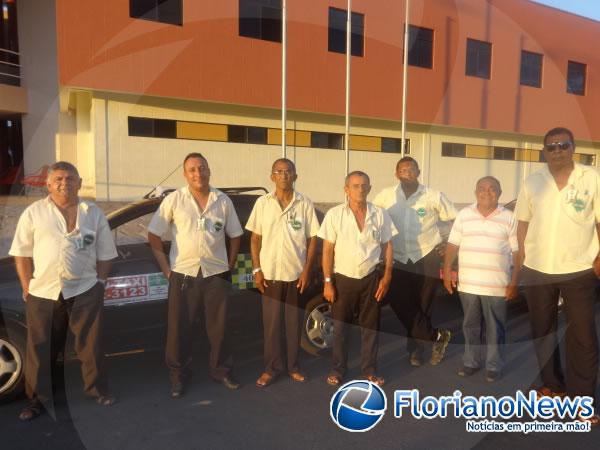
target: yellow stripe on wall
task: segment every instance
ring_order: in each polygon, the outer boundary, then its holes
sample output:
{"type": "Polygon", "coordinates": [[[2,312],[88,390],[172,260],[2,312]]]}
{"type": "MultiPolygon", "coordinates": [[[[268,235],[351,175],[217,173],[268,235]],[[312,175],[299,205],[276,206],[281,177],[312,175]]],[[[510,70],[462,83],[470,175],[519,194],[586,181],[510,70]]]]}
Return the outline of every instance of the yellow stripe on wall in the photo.
{"type": "Polygon", "coordinates": [[[466,157],[470,158],[489,159],[493,159],[493,147],[474,145],[466,145],[466,157]]]}
{"type": "MultiPolygon", "coordinates": [[[[286,144],[289,146],[306,147],[310,147],[311,137],[310,132],[306,131],[300,131],[286,130],[286,144]]],[[[268,138],[267,143],[271,145],[281,145],[281,129],[268,129],[268,138]]]]}
{"type": "Polygon", "coordinates": [[[182,139],[207,140],[214,141],[228,141],[228,132],[227,125],[216,124],[198,123],[177,121],[177,138],[182,139]]]}
{"type": "Polygon", "coordinates": [[[350,135],[349,142],[349,146],[351,150],[376,151],[381,151],[381,144],[382,140],[381,137],[364,136],[354,135],[350,135]]]}

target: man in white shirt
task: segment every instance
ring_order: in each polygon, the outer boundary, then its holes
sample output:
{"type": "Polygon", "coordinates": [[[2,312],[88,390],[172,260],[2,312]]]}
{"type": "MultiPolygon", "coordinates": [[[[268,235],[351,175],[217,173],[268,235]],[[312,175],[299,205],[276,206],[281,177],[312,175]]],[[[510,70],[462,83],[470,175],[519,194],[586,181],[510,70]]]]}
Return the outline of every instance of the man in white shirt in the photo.
{"type": "MultiPolygon", "coordinates": [[[[600,231],[600,176],[594,167],[587,167],[573,162],[575,143],[573,134],[569,129],[558,127],[545,134],[543,153],[548,165],[527,177],[518,197],[515,213],[518,223],[518,238],[520,254],[523,265],[522,276],[529,311],[533,337],[543,386],[537,389],[538,395],[582,395],[595,397],[598,366],[598,348],[594,308],[594,291],[600,271],[599,241],[600,231]],[[559,291],[563,298],[566,321],[566,380],[563,375],[556,334],[559,291]]],[[[595,415],[588,419],[594,426],[600,421],[595,415]]]]}
{"type": "Polygon", "coordinates": [[[262,304],[264,335],[264,350],[265,370],[256,382],[257,387],[266,387],[282,372],[287,369],[291,379],[297,382],[304,382],[307,376],[300,371],[298,360],[301,320],[305,311],[299,306],[299,297],[309,285],[311,268],[314,261],[318,228],[318,221],[312,201],[294,189],[294,183],[297,178],[295,164],[287,158],[280,158],[272,164],[271,179],[275,184],[275,191],[260,197],[256,202],[245,228],[252,232],[251,241],[251,250],[255,283],[262,296],[262,304]],[[282,346],[282,328],[285,328],[285,352],[282,346]]]}
{"type": "Polygon", "coordinates": [[[389,289],[393,260],[392,237],[398,233],[386,211],[368,202],[367,197],[371,189],[370,181],[366,172],[354,171],[347,175],[344,189],[348,199],[347,203],[336,206],[328,211],[318,234],[323,240],[323,252],[324,298],[332,304],[332,312],[334,323],[333,366],[327,379],[328,385],[339,386],[347,370],[347,324],[352,322],[354,316],[358,315],[358,323],[361,328],[361,369],[363,377],[379,385],[384,385],[384,379],[376,374],[380,304],[389,289]],[[377,266],[383,258],[385,266],[383,274],[378,273],[377,266]]]}
{"type": "Polygon", "coordinates": [[[105,215],[95,204],[79,199],[78,192],[81,187],[81,179],[75,166],[67,162],[56,162],[49,168],[47,183],[49,196],[31,204],[20,217],[9,254],[15,257],[16,267],[26,304],[27,344],[25,370],[26,392],[30,402],[19,416],[21,420],[30,420],[52,407],[52,382],[51,375],[58,353],[63,350],[68,329],[74,334],[75,350],[80,359],[85,393],[102,406],[111,406],[116,399],[107,394],[103,352],[101,347],[102,315],[104,288],[111,264],[110,260],[118,256],[105,215]]]}
{"type": "Polygon", "coordinates": [[[437,225],[439,221],[452,221],[456,216],[456,211],[453,205],[444,194],[418,183],[420,171],[416,160],[408,156],[399,160],[396,166],[396,176],[401,183],[385,189],[376,196],[373,203],[387,210],[399,232],[394,239],[394,268],[389,292],[387,297],[393,310],[407,331],[407,349],[410,355],[409,359],[411,366],[421,366],[425,342],[433,342],[430,364],[437,365],[442,360],[451,335],[450,331],[433,328],[431,321],[433,300],[440,283],[440,267],[443,242],[437,225]]]}
{"type": "Polygon", "coordinates": [[[491,176],[486,176],[477,181],[475,193],[476,202],[460,211],[454,223],[448,239],[444,264],[444,287],[451,294],[458,289],[464,314],[463,327],[465,346],[462,365],[457,374],[461,376],[469,376],[480,370],[483,346],[488,347],[485,363],[487,381],[493,382],[500,378],[504,364],[503,349],[506,337],[506,318],[507,312],[506,301],[517,296],[518,265],[518,246],[516,232],[516,219],[511,211],[497,204],[501,191],[500,181],[491,176]],[[458,285],[452,278],[452,266],[457,254],[459,258],[458,273],[458,285]],[[511,274],[511,266],[515,267],[511,274]]]}
{"type": "Polygon", "coordinates": [[[243,232],[232,202],[225,194],[210,186],[210,170],[207,160],[200,153],[190,153],[184,158],[183,173],[188,185],[168,195],[163,201],[148,226],[148,237],[151,248],[161,270],[169,280],[166,362],[170,372],[171,398],[178,398],[183,395],[185,383],[190,374],[192,334],[192,328],[202,306],[205,314],[206,331],[210,343],[209,370],[211,377],[229,389],[238,389],[239,385],[231,376],[231,360],[225,334],[230,274],[236,260],[243,232]],[[172,236],[170,252],[170,266],[163,249],[163,237],[169,230],[172,236]],[[225,236],[229,237],[229,252],[226,248],[225,236]]]}

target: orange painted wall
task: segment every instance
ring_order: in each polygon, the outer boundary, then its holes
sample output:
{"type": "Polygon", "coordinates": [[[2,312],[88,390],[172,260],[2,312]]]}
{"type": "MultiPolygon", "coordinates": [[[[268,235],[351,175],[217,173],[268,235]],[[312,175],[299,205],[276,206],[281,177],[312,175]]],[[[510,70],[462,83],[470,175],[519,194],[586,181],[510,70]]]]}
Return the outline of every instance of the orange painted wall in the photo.
{"type": "MultiPolygon", "coordinates": [[[[599,82],[600,54],[595,48],[600,39],[600,23],[523,0],[413,0],[410,23],[435,29],[433,70],[409,67],[408,120],[414,122],[541,135],[550,127],[559,124],[570,126],[581,140],[600,140],[600,86],[599,82]],[[467,37],[492,42],[492,74],[489,80],[465,76],[466,41],[467,37]],[[543,85],[541,89],[519,86],[520,49],[544,53],[543,85]],[[567,60],[587,63],[587,93],[582,97],[566,93],[567,60]]],[[[238,0],[184,0],[184,25],[180,27],[129,18],[128,1],[118,0],[57,0],[57,18],[60,82],[64,86],[278,108],[280,104],[281,65],[281,44],[238,36],[238,0]]],[[[345,56],[327,51],[328,11],[329,6],[345,9],[346,0],[313,1],[288,0],[288,108],[295,110],[340,114],[344,113],[345,56]]],[[[399,120],[401,116],[402,56],[404,2],[393,0],[353,0],[353,11],[365,13],[365,53],[363,58],[352,57],[352,115],[399,120]]]]}

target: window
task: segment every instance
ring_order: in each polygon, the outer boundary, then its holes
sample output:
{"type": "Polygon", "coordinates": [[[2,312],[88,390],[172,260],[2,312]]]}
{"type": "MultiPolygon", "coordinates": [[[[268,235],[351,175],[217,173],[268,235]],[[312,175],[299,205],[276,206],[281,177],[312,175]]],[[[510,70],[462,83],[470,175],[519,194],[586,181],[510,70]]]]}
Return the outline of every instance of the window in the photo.
{"type": "Polygon", "coordinates": [[[183,0],[129,0],[130,10],[130,17],[177,25],[183,25],[182,11],[183,9],[182,2],[183,0]]]}
{"type": "Polygon", "coordinates": [[[542,63],[543,56],[541,54],[525,51],[521,51],[521,58],[520,81],[521,85],[536,87],[541,88],[542,63]]]}
{"type": "Polygon", "coordinates": [[[589,154],[576,154],[578,157],[578,162],[585,165],[594,166],[595,164],[595,155],[589,154]]]}
{"type": "Polygon", "coordinates": [[[433,62],[433,30],[425,28],[409,25],[409,38],[408,61],[409,65],[431,69],[433,62]]]}
{"type": "Polygon", "coordinates": [[[491,70],[491,43],[471,39],[467,39],[466,70],[466,75],[489,79],[491,70]]]}
{"type": "MultiPolygon", "coordinates": [[[[334,8],[329,8],[329,23],[328,46],[328,50],[332,52],[346,53],[346,29],[347,11],[334,8]]],[[[364,15],[358,13],[352,12],[351,17],[351,55],[363,57],[364,45],[364,15]]]]}
{"type": "Polygon", "coordinates": [[[228,125],[228,141],[231,142],[243,143],[262,144],[267,144],[267,128],[259,127],[253,127],[233,125],[228,125]]]}
{"type": "MultiPolygon", "coordinates": [[[[381,144],[381,151],[385,153],[401,153],[401,139],[393,138],[387,138],[383,137],[381,144]]],[[[410,154],[410,140],[405,138],[405,154],[408,155],[410,154]]]]}
{"type": "Polygon", "coordinates": [[[172,120],[145,118],[133,117],[128,117],[128,132],[129,136],[147,137],[166,138],[176,138],[176,121],[172,120]]]}
{"type": "Polygon", "coordinates": [[[343,149],[343,135],[335,133],[315,132],[311,132],[311,147],[318,148],[339,149],[343,149]]]}
{"type": "Polygon", "coordinates": [[[515,149],[513,148],[501,147],[494,147],[493,150],[493,159],[498,160],[514,160],[515,158],[515,149]]]}
{"type": "Polygon", "coordinates": [[[567,92],[578,95],[585,95],[586,73],[586,65],[584,64],[571,61],[568,62],[567,85],[567,92]]]}
{"type": "Polygon", "coordinates": [[[466,145],[464,144],[442,142],[442,156],[449,157],[466,157],[466,145]]]}
{"type": "Polygon", "coordinates": [[[242,36],[276,42],[281,42],[282,38],[281,32],[282,28],[282,13],[281,0],[239,0],[239,35],[242,36]]]}

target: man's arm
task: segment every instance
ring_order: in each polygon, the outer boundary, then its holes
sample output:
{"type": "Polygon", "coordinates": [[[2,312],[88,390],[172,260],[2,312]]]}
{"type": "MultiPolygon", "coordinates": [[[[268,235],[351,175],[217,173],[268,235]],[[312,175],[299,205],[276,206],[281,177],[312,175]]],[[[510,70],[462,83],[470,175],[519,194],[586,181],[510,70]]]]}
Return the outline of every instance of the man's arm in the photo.
{"type": "Polygon", "coordinates": [[[313,265],[316,253],[316,249],[317,239],[315,235],[307,240],[307,255],[304,267],[298,281],[297,287],[301,295],[310,284],[310,275],[311,269],[313,265]]]}
{"type": "Polygon", "coordinates": [[[166,256],[164,252],[164,248],[162,239],[158,236],[148,231],[148,240],[153,254],[158,264],[160,269],[167,279],[169,278],[171,271],[169,263],[166,256]]]}
{"type": "Polygon", "coordinates": [[[240,247],[241,241],[241,236],[237,236],[229,239],[228,260],[229,269],[232,270],[235,266],[240,247]]]}
{"type": "MultiPolygon", "coordinates": [[[[593,270],[597,277],[600,277],[600,252],[596,257],[593,263],[593,270]]],[[[596,227],[598,239],[600,242],[600,223],[596,223],[596,227]]]]}
{"type": "Polygon", "coordinates": [[[102,281],[105,282],[107,279],[110,272],[110,270],[112,266],[112,261],[110,260],[98,260],[96,263],[97,278],[102,281]]]}
{"type": "Polygon", "coordinates": [[[519,260],[519,252],[512,252],[513,264],[513,269],[511,279],[508,286],[507,285],[505,296],[507,300],[512,300],[518,296],[518,281],[521,267],[519,260]]]}
{"type": "MultiPolygon", "coordinates": [[[[335,244],[332,243],[326,240],[323,240],[323,245],[322,268],[325,279],[331,279],[333,274],[334,250],[335,244]]],[[[324,291],[323,295],[327,301],[331,303],[335,302],[336,298],[336,291],[334,286],[331,281],[329,282],[324,282],[324,291]]]]}
{"type": "Polygon", "coordinates": [[[444,288],[451,294],[453,293],[457,286],[456,280],[452,280],[452,266],[456,258],[459,248],[459,246],[449,243],[448,243],[446,247],[443,268],[443,280],[444,288]]]}
{"type": "MultiPolygon", "coordinates": [[[[250,245],[253,270],[261,268],[260,261],[260,251],[262,247],[262,236],[258,234],[253,232],[251,235],[250,245]]],[[[263,294],[267,285],[264,274],[261,270],[256,272],[253,271],[253,275],[256,286],[258,290],[263,294]]]]}
{"type": "Polygon", "coordinates": [[[33,277],[33,257],[25,257],[15,256],[15,263],[16,269],[23,293],[23,300],[26,301],[26,298],[29,292],[29,286],[30,282],[33,277]]]}
{"type": "Polygon", "coordinates": [[[379,302],[383,299],[388,292],[392,277],[393,261],[393,247],[392,242],[390,239],[388,242],[382,245],[382,252],[384,255],[384,274],[379,283],[375,296],[376,301],[379,302]]]}
{"type": "Polygon", "coordinates": [[[517,231],[518,252],[517,263],[515,266],[519,273],[523,265],[525,258],[525,253],[524,244],[525,240],[528,230],[529,222],[518,220],[517,231]]]}

